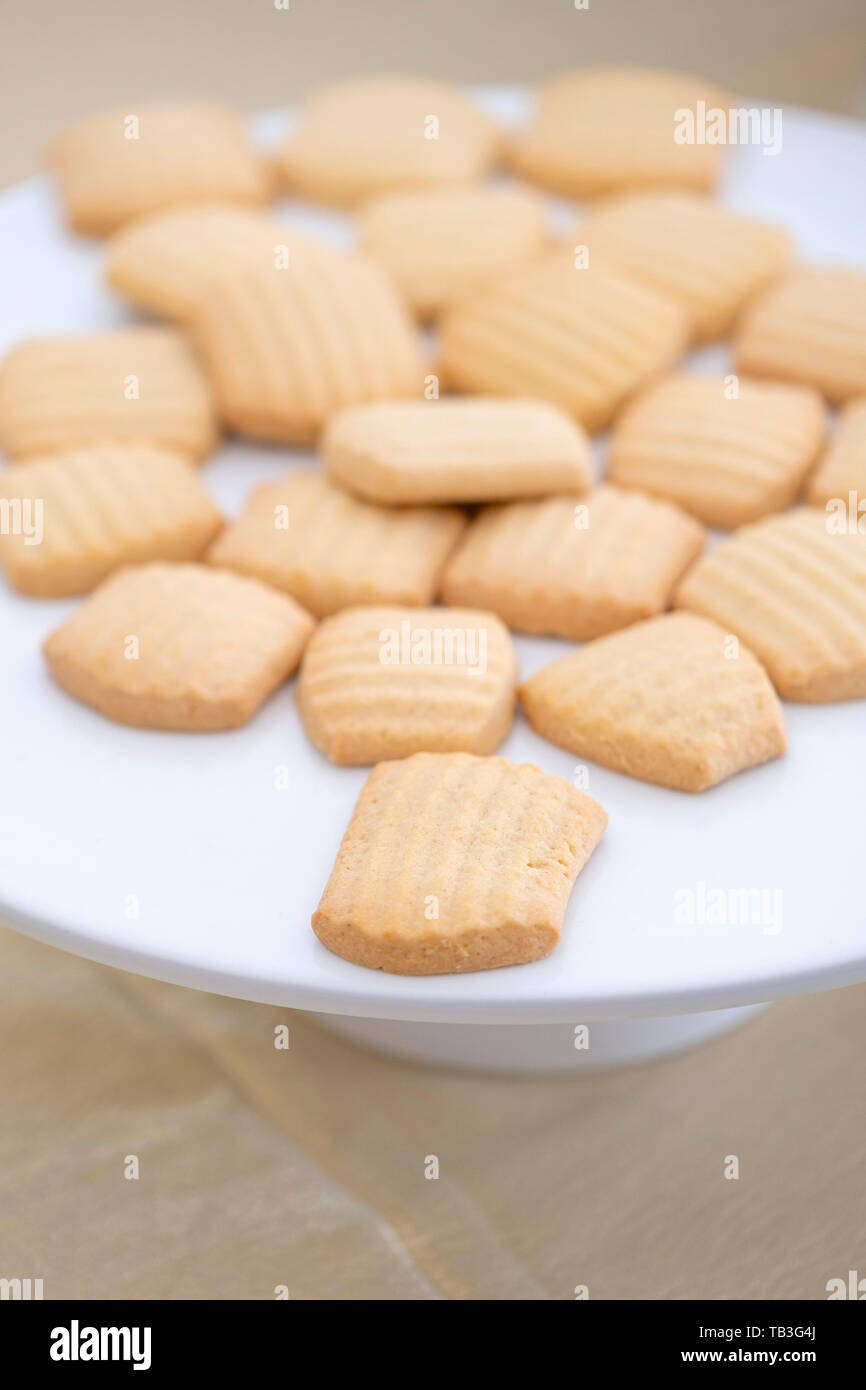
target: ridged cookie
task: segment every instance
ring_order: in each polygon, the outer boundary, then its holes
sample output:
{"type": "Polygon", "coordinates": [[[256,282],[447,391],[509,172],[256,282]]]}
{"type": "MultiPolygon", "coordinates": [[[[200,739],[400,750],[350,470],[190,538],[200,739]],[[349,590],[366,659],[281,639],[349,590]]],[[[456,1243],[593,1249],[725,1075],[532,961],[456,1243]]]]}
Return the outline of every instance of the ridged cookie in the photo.
{"type": "Polygon", "coordinates": [[[154,560],[191,560],[197,558],[222,525],[222,518],[187,458],[156,446],[134,444],[85,448],[11,466],[0,475],[0,507],[38,508],[40,540],[36,543],[22,531],[0,531],[0,562],[11,585],[21,592],[48,598],[87,593],[118,566],[154,560]]]}
{"type": "Polygon", "coordinates": [[[0,448],[14,459],[111,442],[159,444],[199,460],[215,447],[217,434],[210,388],[184,335],[171,328],[137,326],[84,335],[30,340],[11,350],[0,366],[0,448]]]}
{"type": "Polygon", "coordinates": [[[214,205],[173,209],[153,214],[121,229],[108,243],[105,274],[109,285],[146,313],[175,320],[188,320],[212,284],[233,275],[240,266],[257,265],[273,270],[286,257],[290,266],[298,249],[311,256],[311,242],[263,211],[228,206],[214,205]]]}
{"type": "Polygon", "coordinates": [[[153,564],[121,570],[111,577],[44,641],[44,653],[53,678],[67,693],[120,724],[168,730],[207,731],[231,729],[246,723],[262,703],[293,671],[314,625],[311,616],[290,599],[257,582],[192,564],[153,564]]]}
{"type": "Polygon", "coordinates": [[[866,271],[841,268],[801,268],[794,271],[756,300],[745,312],[735,340],[735,366],[738,372],[800,383],[818,388],[832,404],[840,404],[852,397],[866,393],[866,271]]]}
{"type": "Polygon", "coordinates": [[[312,471],[296,471],[281,481],[254,489],[240,518],[227,527],[207,553],[208,563],[245,573],[291,595],[319,618],[350,606],[385,603],[419,606],[431,603],[446,558],[467,523],[461,511],[441,508],[386,509],[357,500],[312,471]]]}
{"type": "Polygon", "coordinates": [[[679,143],[675,138],[678,111],[697,111],[699,101],[708,107],[728,107],[728,95],[706,80],[682,73],[627,66],[594,66],[563,74],[541,85],[529,128],[514,138],[510,146],[511,165],[528,180],[564,197],[593,198],[624,190],[646,188],[686,188],[709,192],[717,181],[724,147],[705,143],[679,143]]]}
{"type": "Polygon", "coordinates": [[[485,394],[535,396],[559,404],[592,431],[605,427],[623,400],[650,377],[672,366],[687,344],[688,324],[683,307],[620,275],[594,265],[578,270],[558,256],[516,268],[444,315],[441,324],[442,361],[447,383],[457,390],[485,394]]]}
{"type": "Polygon", "coordinates": [[[740,380],[737,395],[731,397],[720,379],[682,374],[664,379],[630,402],[617,421],[612,437],[607,472],[612,482],[670,499],[709,526],[733,528],[789,506],[799,495],[805,477],[817,457],[825,432],[825,411],[821,395],[805,387],[740,380]]]}
{"type": "Polygon", "coordinates": [[[518,667],[509,632],[494,615],[473,610],[433,608],[373,607],[348,609],[323,621],[306,649],[295,698],[308,735],[332,762],[343,765],[364,764],[405,757],[420,751],[492,754],[511,729],[518,667]]]}
{"type": "Polygon", "coordinates": [[[313,201],[349,208],[374,195],[397,190],[461,185],[481,176],[491,165],[499,144],[499,131],[493,121],[454,86],[425,79],[388,77],[355,79],[334,84],[318,91],[302,112],[298,127],[277,151],[276,162],[291,192],[313,201]]]}
{"type": "Polygon", "coordinates": [[[521,701],[532,726],[540,735],[578,755],[615,771],[662,786],[693,792],[704,790],[741,771],[781,755],[787,750],[783,712],[765,670],[744,646],[727,656],[726,632],[715,624],[690,614],[672,612],[587,644],[539,671],[520,688],[521,701]]]}
{"type": "Polygon", "coordinates": [[[448,305],[463,298],[499,272],[541,251],[547,242],[547,214],[542,200],[533,192],[518,186],[484,187],[390,194],[366,204],[358,220],[362,248],[384,264],[409,304],[422,319],[432,318],[448,305]]]}
{"type": "Polygon", "coordinates": [[[266,202],[270,189],[262,162],[248,144],[241,119],[230,110],[214,104],[197,102],[175,103],[161,102],[94,114],[72,125],[55,140],[48,153],[48,162],[58,179],[67,219],[75,231],[98,236],[106,235],[128,221],[162,208],[205,201],[254,205],[266,202]]]}
{"type": "Polygon", "coordinates": [[[670,504],[602,484],[583,498],[572,496],[494,506],[481,511],[447,565],[440,585],[445,604],[471,606],[496,612],[512,629],[584,641],[659,613],[668,606],[673,588],[704,545],[703,527],[670,504]]]}
{"type": "Polygon", "coordinates": [[[211,375],[222,419],[231,430],[257,438],[299,444],[312,442],[329,415],[346,406],[370,400],[422,395],[424,374],[419,337],[384,270],[365,255],[338,253],[318,246],[310,250],[296,248],[286,269],[259,263],[238,266],[231,276],[216,281],[198,302],[192,316],[195,337],[211,375]]]}
{"type": "Polygon", "coordinates": [[[781,697],[791,700],[818,703],[866,697],[866,535],[830,534],[825,511],[802,507],[744,528],[714,547],[686,576],[675,594],[675,606],[701,613],[742,639],[762,662],[781,697]]]}
{"type": "MultiPolygon", "coordinates": [[[[807,500],[817,506],[823,506],[835,499],[849,505],[849,494],[856,493],[856,506],[866,502],[866,398],[851,400],[842,411],[837,427],[824,456],[809,481],[806,493],[807,500]]],[[[866,506],[858,515],[866,514],[866,506]]],[[[866,531],[866,518],[862,527],[866,531]]]]}
{"type": "Polygon", "coordinates": [[[332,418],[324,433],[320,451],[331,479],[358,495],[384,504],[474,502],[569,491],[583,491],[592,480],[588,442],[580,426],[561,410],[544,402],[478,398],[446,398],[434,401],[376,403],[349,409],[332,418]]]}
{"type": "Polygon", "coordinates": [[[688,313],[694,342],[706,342],[726,334],[745,305],[783,271],[791,257],[790,239],[784,230],[735,213],[699,193],[673,192],[628,195],[592,209],[575,232],[576,244],[587,247],[591,263],[593,256],[682,304],[688,313]]]}
{"type": "Polygon", "coordinates": [[[356,964],[397,974],[422,975],[465,972],[530,962],[548,955],[558,943],[566,906],[575,880],[601,839],[608,820],[604,808],[561,778],[549,776],[531,765],[469,755],[419,753],[408,759],[378,764],[366,781],[311,925],[327,949],[356,964]]]}

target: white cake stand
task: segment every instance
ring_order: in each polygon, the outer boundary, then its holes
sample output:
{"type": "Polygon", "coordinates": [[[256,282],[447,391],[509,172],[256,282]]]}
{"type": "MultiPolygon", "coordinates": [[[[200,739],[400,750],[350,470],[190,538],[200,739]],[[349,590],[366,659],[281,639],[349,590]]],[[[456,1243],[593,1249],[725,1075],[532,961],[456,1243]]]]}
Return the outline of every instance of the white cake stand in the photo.
{"type": "MultiPolygon", "coordinates": [[[[93,959],[183,985],[314,1012],[342,1035],[416,1061],[515,1070],[569,1071],[654,1057],[724,1032],[772,999],[866,980],[866,910],[862,888],[866,841],[866,703],[787,708],[790,755],[696,797],[663,790],[591,766],[588,789],[609,811],[610,828],[571,896],[561,944],[550,959],[528,966],[463,976],[411,979],[370,972],[329,954],[308,925],[366,772],[334,768],[306,741],[287,686],[242,731],[211,735],[164,734],[120,728],[70,700],[51,684],[40,659],[40,640],[75,604],[23,599],[0,585],[2,776],[0,819],[0,920],[44,941],[93,959]]],[[[866,127],[832,118],[786,110],[783,153],[768,158],[758,149],[734,150],[724,197],[730,205],[789,225],[808,259],[864,264],[866,127]]],[[[0,197],[0,351],[25,336],[109,326],[126,315],[100,282],[101,248],[64,233],[48,185],[37,178],[0,197]]],[[[216,498],[231,514],[253,484],[310,460],[301,455],[231,443],[203,472],[216,498]]],[[[536,737],[520,716],[501,752],[566,777],[575,776],[575,759],[536,737]]],[[[298,224],[344,241],[352,234],[342,219],[290,205],[285,211],[298,224]]],[[[517,644],[524,676],[566,648],[562,643],[522,638],[517,644]]],[[[523,94],[499,91],[486,97],[508,118],[520,117],[523,94]]],[[[575,211],[558,205],[552,215],[569,228],[575,211]]],[[[725,359],[717,352],[695,360],[717,371],[725,359]]],[[[270,116],[259,124],[265,137],[285,118],[270,116]]]]}

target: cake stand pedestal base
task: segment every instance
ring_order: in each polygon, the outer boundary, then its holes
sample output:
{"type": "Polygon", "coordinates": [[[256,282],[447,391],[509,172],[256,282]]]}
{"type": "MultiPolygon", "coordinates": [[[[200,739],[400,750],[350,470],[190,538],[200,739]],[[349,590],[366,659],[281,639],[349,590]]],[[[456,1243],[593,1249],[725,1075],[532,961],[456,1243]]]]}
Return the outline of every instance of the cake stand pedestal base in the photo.
{"type": "Polygon", "coordinates": [[[694,1046],[731,1031],[768,1006],[759,1004],[713,1011],[661,1017],[580,1023],[503,1025],[431,1023],[360,1018],[323,1014],[313,1016],[321,1026],[380,1053],[421,1065],[507,1073],[571,1074],[650,1061],[694,1046]]]}

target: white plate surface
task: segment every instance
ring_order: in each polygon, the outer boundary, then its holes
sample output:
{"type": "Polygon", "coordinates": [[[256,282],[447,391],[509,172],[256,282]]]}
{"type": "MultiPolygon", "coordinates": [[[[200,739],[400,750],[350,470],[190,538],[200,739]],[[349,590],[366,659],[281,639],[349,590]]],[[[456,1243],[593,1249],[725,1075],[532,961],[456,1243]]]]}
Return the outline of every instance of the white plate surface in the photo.
{"type": "MultiPolygon", "coordinates": [[[[44,940],[93,958],[177,982],[258,1000],[358,1016],[471,1022],[576,1021],[726,1007],[866,979],[866,902],[862,889],[866,832],[866,702],[824,707],[787,706],[790,755],[697,797],[664,791],[591,766],[588,789],[609,810],[610,830],[573,891],[560,946],[551,958],[533,965],[458,977],[407,979],[364,970],[332,956],[316,941],[308,925],[366,772],[334,769],[306,740],[293,704],[293,686],[282,689],[246,729],[224,735],[171,735],[120,728],[68,699],[52,685],[40,662],[39,641],[75,604],[22,599],[0,589],[2,770],[0,816],[0,919],[44,940]],[[709,920],[706,911],[714,902],[728,921],[709,920]]],[[[770,158],[754,147],[732,151],[723,196],[728,205],[787,224],[805,258],[866,265],[866,126],[788,109],[782,154],[770,158]]],[[[0,197],[0,351],[26,335],[109,326],[128,315],[100,284],[101,249],[63,232],[50,188],[37,178],[0,197]]],[[[307,455],[231,442],[202,473],[218,502],[235,514],[250,487],[309,460],[307,455]]],[[[571,778],[576,759],[540,740],[520,716],[501,752],[571,778]]],[[[341,218],[287,204],[289,218],[339,241],[352,235],[341,218]]],[[[565,643],[520,638],[518,646],[524,676],[567,648],[565,643]]],[[[487,94],[504,116],[515,118],[525,100],[518,92],[487,94]]],[[[718,349],[696,358],[699,367],[717,371],[727,359],[718,349]]],[[[551,205],[555,222],[570,228],[575,210],[551,205]]],[[[258,127],[266,139],[284,118],[271,114],[258,127]]]]}

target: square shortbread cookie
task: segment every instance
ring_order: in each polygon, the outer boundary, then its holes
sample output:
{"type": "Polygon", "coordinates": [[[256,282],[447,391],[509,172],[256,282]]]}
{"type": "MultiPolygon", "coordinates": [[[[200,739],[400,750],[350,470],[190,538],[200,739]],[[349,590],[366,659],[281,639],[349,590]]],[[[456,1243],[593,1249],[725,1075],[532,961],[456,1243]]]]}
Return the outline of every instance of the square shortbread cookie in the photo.
{"type": "Polygon", "coordinates": [[[346,607],[373,603],[390,603],[420,606],[431,603],[444,562],[467,523],[462,512],[441,508],[386,509],[354,499],[311,471],[296,471],[279,482],[254,489],[240,518],[226,528],[207,554],[209,563],[250,575],[292,595],[319,618],[346,607]]]}
{"type": "Polygon", "coordinates": [[[119,570],[45,639],[44,653],[53,678],[70,695],[120,724],[167,730],[206,731],[233,729],[247,722],[271,692],[292,674],[314,625],[311,616],[285,595],[277,594],[258,582],[193,564],[156,564],[119,570]]]}
{"type": "Polygon", "coordinates": [[[706,108],[728,108],[728,95],[708,81],[684,73],[625,66],[589,66],[557,77],[540,86],[529,127],[510,143],[511,165],[526,178],[563,197],[592,198],[634,188],[688,188],[709,192],[716,184],[724,151],[723,145],[676,139],[677,126],[688,136],[688,119],[679,113],[699,114],[699,102],[706,108]]]}
{"type": "Polygon", "coordinates": [[[233,112],[214,103],[148,103],[136,108],[96,113],[72,125],[53,142],[47,160],[59,180],[61,196],[70,225],[79,232],[103,237],[130,220],[162,208],[204,201],[247,204],[265,203],[270,189],[264,166],[247,142],[241,119],[233,112]]]}
{"type": "Polygon", "coordinates": [[[408,756],[419,751],[493,753],[512,727],[518,666],[509,632],[494,615],[473,610],[433,608],[372,607],[348,609],[323,621],[306,649],[297,689],[297,705],[309,737],[332,762],[343,765],[372,763],[408,756]]]}
{"type": "Polygon", "coordinates": [[[862,517],[862,529],[866,532],[866,397],[850,401],[842,411],[836,430],[821,461],[809,481],[806,493],[807,500],[818,507],[834,501],[849,505],[851,492],[855,494],[858,518],[862,517]]]}
{"type": "Polygon", "coordinates": [[[0,530],[0,563],[11,585],[22,592],[42,597],[85,594],[119,566],[154,560],[195,560],[223,525],[221,516],[187,458],[156,446],[132,444],[86,448],[13,465],[0,474],[0,508],[7,504],[29,520],[30,526],[0,530]]]}
{"type": "Polygon", "coordinates": [[[687,314],[680,304],[602,267],[573,268],[559,254],[516,268],[444,315],[441,324],[442,363],[447,383],[462,392],[542,398],[560,405],[592,432],[605,427],[622,401],[648,379],[672,366],[685,348],[688,332],[687,314]]]}
{"type": "Polygon", "coordinates": [[[784,230],[730,211],[707,197],[686,192],[631,194],[593,208],[578,226],[574,237],[577,247],[586,247],[591,263],[594,258],[683,304],[689,316],[695,342],[707,342],[728,332],[741,309],[785,269],[791,257],[790,239],[784,230]]]}
{"type": "Polygon", "coordinates": [[[448,305],[460,300],[503,270],[542,251],[548,241],[546,209],[541,199],[530,190],[515,185],[389,194],[364,206],[358,223],[362,248],[385,265],[412,308],[423,319],[433,318],[448,305]]]}
{"type": "Polygon", "coordinates": [[[112,442],[159,444],[199,460],[216,446],[217,434],[210,388],[195,356],[183,334],[171,328],[137,326],[83,335],[29,340],[14,348],[0,364],[0,447],[13,459],[112,442]]]}
{"type": "Polygon", "coordinates": [[[832,404],[841,404],[852,397],[866,393],[866,271],[841,268],[797,268],[756,300],[743,315],[734,344],[736,370],[742,373],[800,383],[819,389],[832,404]]]}
{"type": "Polygon", "coordinates": [[[536,732],[583,758],[642,780],[688,792],[709,788],[738,772],[784,754],[786,746],[783,712],[765,670],[745,647],[731,648],[726,632],[710,621],[685,613],[666,614],[589,643],[539,671],[521,687],[521,701],[536,732]]]}
{"type": "Polygon", "coordinates": [[[674,586],[704,546],[704,528],[673,506],[638,494],[603,485],[583,497],[561,497],[489,507],[480,513],[444,570],[440,588],[445,603],[488,609],[498,614],[511,628],[583,641],[656,614],[667,608],[674,586]]]}
{"type": "Polygon", "coordinates": [[[384,270],[365,255],[294,247],[285,266],[256,262],[236,267],[232,275],[215,281],[198,301],[191,317],[195,337],[212,377],[221,415],[228,428],[252,437],[298,444],[312,442],[329,415],[347,406],[371,400],[422,395],[425,383],[420,339],[384,270]]]}
{"type": "Polygon", "coordinates": [[[174,320],[188,320],[211,286],[249,265],[272,269],[284,262],[290,267],[297,252],[315,256],[312,242],[264,211],[227,206],[202,206],[171,209],[150,215],[123,228],[108,242],[105,275],[109,285],[146,313],[174,320]]]}
{"type": "Polygon", "coordinates": [[[588,442],[580,426],[560,409],[543,402],[487,398],[456,398],[433,401],[376,403],[352,408],[332,418],[322,438],[322,459],[331,478],[357,495],[385,504],[475,502],[587,489],[592,477],[588,442]]]}
{"type": "Polygon", "coordinates": [[[732,528],[790,506],[801,492],[803,481],[818,455],[825,431],[825,411],[821,396],[810,388],[741,380],[733,396],[722,380],[694,375],[678,375],[662,380],[630,402],[617,421],[611,442],[607,473],[613,483],[670,499],[709,526],[732,528]]]}
{"type": "Polygon", "coordinates": [[[375,195],[396,190],[443,187],[470,182],[488,170],[499,147],[500,135],[495,123],[456,87],[427,79],[389,77],[354,79],[333,84],[317,92],[301,113],[299,124],[277,152],[276,162],[292,192],[313,201],[347,208],[375,195]]]}
{"type": "Polygon", "coordinates": [[[420,753],[408,759],[378,764],[367,780],[339,850],[334,868],[311,924],[325,947],[353,963],[398,974],[426,975],[464,972],[530,962],[548,955],[558,942],[565,910],[575,880],[601,839],[608,819],[602,807],[563,779],[545,774],[532,765],[470,755],[420,753]]]}
{"type": "Polygon", "coordinates": [[[747,644],[766,668],[779,694],[785,699],[817,703],[866,697],[866,534],[833,534],[828,528],[831,519],[820,509],[802,507],[768,518],[737,531],[702,558],[686,576],[675,594],[675,605],[706,615],[747,644]]]}

